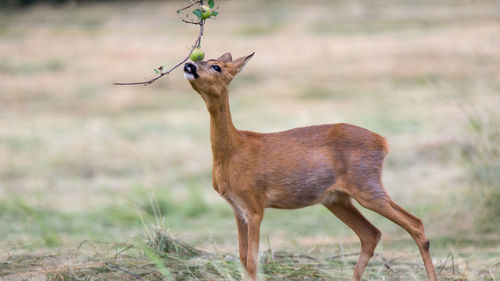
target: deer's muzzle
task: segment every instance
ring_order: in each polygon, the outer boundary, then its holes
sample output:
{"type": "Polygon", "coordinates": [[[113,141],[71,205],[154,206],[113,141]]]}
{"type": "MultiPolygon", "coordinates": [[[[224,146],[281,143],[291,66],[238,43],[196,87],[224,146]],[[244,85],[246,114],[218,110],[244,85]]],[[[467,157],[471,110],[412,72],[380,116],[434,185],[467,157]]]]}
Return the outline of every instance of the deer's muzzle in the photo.
{"type": "Polygon", "coordinates": [[[196,79],[200,76],[197,73],[197,69],[195,64],[191,63],[187,63],[184,65],[184,69],[185,77],[189,80],[196,79]]]}

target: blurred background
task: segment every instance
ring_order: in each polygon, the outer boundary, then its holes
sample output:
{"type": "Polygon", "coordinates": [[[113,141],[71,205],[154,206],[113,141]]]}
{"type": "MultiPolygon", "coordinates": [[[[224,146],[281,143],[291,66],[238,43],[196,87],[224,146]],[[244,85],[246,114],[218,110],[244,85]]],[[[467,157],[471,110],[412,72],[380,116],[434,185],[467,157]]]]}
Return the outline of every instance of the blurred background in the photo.
{"type": "MultiPolygon", "coordinates": [[[[74,248],[83,241],[126,242],[140,237],[152,224],[167,228],[173,235],[201,249],[237,254],[237,233],[231,208],[212,188],[208,114],[202,99],[190,88],[180,68],[150,86],[112,86],[112,82],[135,81],[153,77],[153,67],[174,65],[186,55],[197,35],[197,27],[180,22],[185,15],[174,12],[188,1],[13,1],[0,1],[0,237],[0,261],[9,255],[74,248]]],[[[499,280],[500,227],[500,2],[491,0],[390,1],[297,1],[257,1],[215,0],[220,13],[216,20],[207,20],[202,46],[208,58],[216,58],[228,50],[235,57],[257,53],[230,86],[230,102],[235,127],[266,133],[315,124],[346,122],[364,127],[385,136],[391,148],[385,166],[383,181],[392,199],[423,220],[436,264],[444,264],[453,253],[461,280],[499,280]]],[[[321,256],[360,251],[356,236],[324,208],[317,206],[294,211],[267,210],[262,229],[261,247],[321,256]]],[[[374,213],[362,211],[384,233],[377,251],[387,257],[421,264],[420,256],[414,242],[402,229],[374,213]]]]}

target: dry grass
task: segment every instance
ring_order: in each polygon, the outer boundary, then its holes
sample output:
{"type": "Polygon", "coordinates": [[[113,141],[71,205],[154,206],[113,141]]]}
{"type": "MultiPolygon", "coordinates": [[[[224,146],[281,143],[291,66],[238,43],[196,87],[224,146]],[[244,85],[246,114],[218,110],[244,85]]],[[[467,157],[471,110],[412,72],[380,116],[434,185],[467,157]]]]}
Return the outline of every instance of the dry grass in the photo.
{"type": "MultiPolygon", "coordinates": [[[[5,281],[16,280],[142,280],[241,280],[241,267],[236,256],[221,252],[211,253],[197,249],[181,241],[174,239],[165,231],[157,229],[152,240],[147,241],[149,248],[137,245],[87,242],[80,244],[77,251],[46,254],[42,252],[10,256],[3,264],[4,269],[0,275],[5,281]],[[154,259],[162,261],[160,268],[154,259]]],[[[354,269],[358,253],[349,253],[317,259],[309,255],[288,253],[269,249],[261,254],[261,278],[267,280],[349,280],[351,273],[354,269]]],[[[425,276],[420,264],[393,259],[389,260],[380,254],[376,254],[365,274],[367,280],[423,280],[425,276]]],[[[451,254],[437,267],[441,280],[469,280],[462,259],[451,254]]],[[[475,276],[475,280],[488,280],[500,271],[498,264],[494,267],[485,269],[475,276]]]]}
{"type": "MultiPolygon", "coordinates": [[[[7,256],[20,257],[13,274],[39,270],[31,265],[50,263],[76,254],[69,249],[85,240],[128,243],[145,232],[139,214],[146,220],[155,220],[155,216],[164,215],[165,222],[154,224],[165,225],[177,236],[203,250],[215,253],[237,253],[236,232],[231,211],[210,187],[211,154],[208,133],[208,115],[201,99],[190,88],[179,71],[149,87],[112,87],[112,81],[136,80],[153,74],[152,69],[162,64],[172,64],[184,55],[196,32],[195,28],[179,22],[174,10],[183,4],[178,0],[135,3],[52,7],[39,6],[23,11],[0,11],[0,178],[1,262],[11,263],[7,256]],[[46,260],[47,254],[32,254],[47,247],[55,258],[46,260]],[[152,209],[151,193],[156,197],[159,213],[152,209]]],[[[451,255],[447,261],[446,274],[470,280],[500,278],[497,268],[500,244],[496,234],[498,213],[479,213],[480,208],[496,203],[488,193],[497,189],[498,137],[496,110],[500,104],[500,27],[500,17],[495,1],[390,1],[386,2],[318,1],[251,1],[221,1],[221,16],[208,24],[203,44],[208,57],[216,57],[229,50],[235,57],[256,51],[256,55],[230,88],[233,119],[238,128],[259,131],[274,131],[312,124],[346,122],[362,126],[386,136],[391,147],[384,175],[385,186],[396,201],[423,219],[432,242],[434,262],[441,264],[451,252],[460,273],[450,271],[451,255]],[[471,128],[471,117],[483,127],[480,133],[471,128]],[[485,170],[489,174],[486,183],[479,179],[485,170]],[[477,186],[486,193],[471,192],[477,186]]],[[[315,257],[313,264],[325,264],[329,256],[359,251],[356,237],[323,209],[315,207],[293,211],[268,210],[261,229],[268,248],[315,257]]],[[[401,273],[416,274],[403,280],[421,279],[420,259],[416,248],[402,230],[376,215],[365,213],[385,234],[377,253],[402,265],[401,273]]],[[[68,258],[68,268],[78,272],[78,265],[101,268],[105,262],[91,253],[82,260],[68,258]]],[[[398,274],[390,275],[377,257],[368,275],[374,281],[383,276],[396,281],[398,274]]],[[[335,276],[349,277],[355,257],[349,257],[335,276]]],[[[129,258],[144,263],[145,268],[155,268],[155,263],[139,254],[141,248],[129,258]]],[[[317,272],[337,268],[335,264],[327,268],[313,266],[317,272]]],[[[306,262],[294,260],[289,267],[294,268],[306,262]]],[[[110,274],[128,274],[108,268],[110,274]]]]}

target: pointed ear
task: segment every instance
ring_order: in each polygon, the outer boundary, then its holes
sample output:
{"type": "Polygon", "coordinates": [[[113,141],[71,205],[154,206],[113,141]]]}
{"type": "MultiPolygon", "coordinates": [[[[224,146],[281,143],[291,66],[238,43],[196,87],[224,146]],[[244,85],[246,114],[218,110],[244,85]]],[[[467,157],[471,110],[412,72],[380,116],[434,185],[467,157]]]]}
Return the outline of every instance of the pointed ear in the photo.
{"type": "Polygon", "coordinates": [[[241,57],[233,61],[232,60],[231,67],[232,71],[231,71],[233,75],[235,75],[241,71],[249,60],[252,58],[255,53],[254,51],[253,53],[247,56],[241,57]]]}
{"type": "Polygon", "coordinates": [[[217,59],[219,61],[225,63],[231,62],[232,61],[232,57],[230,53],[228,52],[225,53],[217,59]]]}

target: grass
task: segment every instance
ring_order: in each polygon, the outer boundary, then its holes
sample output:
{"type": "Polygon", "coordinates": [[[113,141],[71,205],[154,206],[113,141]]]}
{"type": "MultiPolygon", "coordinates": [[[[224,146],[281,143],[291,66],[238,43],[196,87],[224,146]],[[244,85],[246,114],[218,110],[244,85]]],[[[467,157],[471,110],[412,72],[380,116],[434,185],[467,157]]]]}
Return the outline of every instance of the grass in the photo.
{"type": "MultiPolygon", "coordinates": [[[[0,59],[0,101],[2,105],[0,133],[0,256],[1,278],[8,280],[35,277],[54,280],[113,280],[134,279],[127,271],[147,280],[186,278],[239,280],[241,268],[238,264],[236,230],[232,211],[211,187],[211,158],[208,117],[204,103],[188,85],[179,71],[149,87],[111,87],[113,80],[136,80],[153,74],[152,68],[182,58],[194,35],[192,27],[180,22],[175,12],[181,2],[143,1],[139,3],[93,3],[80,6],[34,7],[24,11],[0,11],[1,51],[6,55],[0,59]],[[169,229],[170,235],[181,238],[183,245],[204,253],[193,257],[177,253],[165,253],[151,245],[150,224],[169,229]]],[[[207,25],[203,45],[208,57],[217,57],[230,50],[235,58],[256,50],[256,55],[230,87],[231,108],[236,128],[267,132],[314,124],[346,122],[366,127],[385,136],[391,147],[383,177],[387,190],[398,203],[423,219],[431,244],[435,265],[444,265],[440,276],[446,280],[500,280],[497,257],[500,253],[498,233],[498,114],[500,82],[498,76],[498,20],[493,3],[444,1],[364,3],[345,1],[279,1],[271,3],[229,1],[221,3],[221,16],[207,25]]],[[[261,275],[268,280],[348,279],[352,272],[359,247],[356,236],[324,208],[319,206],[293,211],[267,210],[262,227],[261,275]]],[[[383,239],[365,276],[366,280],[421,280],[424,273],[416,245],[403,230],[377,215],[363,209],[364,214],[383,232],[383,239]],[[382,258],[391,262],[388,270],[382,258]]]]}
{"type": "MultiPolygon", "coordinates": [[[[146,244],[139,240],[134,244],[99,243],[91,242],[81,243],[75,253],[44,254],[12,256],[4,264],[2,276],[7,277],[21,269],[25,277],[45,275],[48,280],[131,280],[135,279],[146,280],[241,280],[241,267],[236,256],[222,252],[206,252],[174,238],[166,230],[159,228],[152,228],[146,244]],[[57,263],[63,259],[71,261],[70,265],[62,266],[57,263]],[[41,266],[45,266],[43,272],[35,271],[41,266]]],[[[266,280],[348,280],[355,265],[357,253],[344,253],[317,258],[304,254],[294,254],[283,251],[276,251],[269,248],[261,253],[261,269],[259,275],[266,280]]],[[[376,254],[365,274],[367,280],[420,280],[424,278],[421,266],[417,263],[386,259],[383,254],[376,254]]],[[[465,273],[461,272],[461,256],[455,256],[450,252],[445,261],[439,264],[437,268],[441,275],[441,280],[467,280],[465,273]]],[[[492,268],[480,273],[477,277],[487,280],[499,270],[492,268]]]]}

